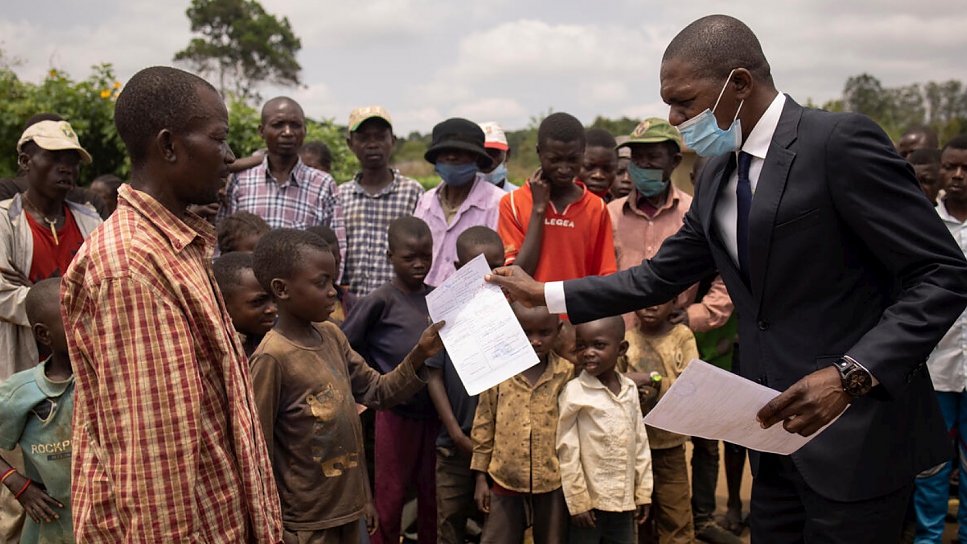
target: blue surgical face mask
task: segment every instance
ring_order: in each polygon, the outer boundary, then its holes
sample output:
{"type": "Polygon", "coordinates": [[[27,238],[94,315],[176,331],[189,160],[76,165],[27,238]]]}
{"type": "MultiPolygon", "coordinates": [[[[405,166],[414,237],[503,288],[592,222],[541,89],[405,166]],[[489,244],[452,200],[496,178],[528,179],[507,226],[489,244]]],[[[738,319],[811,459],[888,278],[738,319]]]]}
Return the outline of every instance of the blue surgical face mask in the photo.
{"type": "Polygon", "coordinates": [[[436,163],[435,170],[446,184],[456,187],[464,186],[474,180],[479,168],[476,162],[464,164],[450,164],[436,163]]]}
{"type": "Polygon", "coordinates": [[[628,166],[628,172],[639,194],[645,197],[653,197],[662,193],[668,186],[669,181],[664,179],[664,172],[662,169],[640,168],[634,162],[630,162],[628,166]]]}
{"type": "Polygon", "coordinates": [[[677,126],[687,147],[695,151],[701,157],[713,157],[722,155],[739,149],[742,141],[741,123],[738,116],[744,101],[740,102],[731,126],[726,130],[722,130],[718,125],[714,112],[734,72],[733,68],[715,103],[711,110],[708,109],[677,126]]]}
{"type": "Polygon", "coordinates": [[[489,173],[483,174],[484,179],[493,184],[498,185],[502,182],[507,179],[508,171],[506,165],[502,163],[489,173]]]}

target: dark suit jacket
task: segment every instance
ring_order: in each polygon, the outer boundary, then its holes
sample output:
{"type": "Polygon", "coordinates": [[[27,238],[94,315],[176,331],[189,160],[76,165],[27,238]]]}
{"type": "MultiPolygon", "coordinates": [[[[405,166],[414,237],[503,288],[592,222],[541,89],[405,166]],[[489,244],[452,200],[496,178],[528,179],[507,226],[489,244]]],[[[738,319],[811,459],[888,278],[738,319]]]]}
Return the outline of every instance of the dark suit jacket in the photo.
{"type": "Polygon", "coordinates": [[[680,232],[667,239],[652,260],[613,275],[564,282],[570,320],[579,323],[607,315],[620,314],[666,301],[718,268],[738,311],[742,376],[781,391],[847,353],[868,368],[881,383],[871,395],[855,400],[840,419],[792,457],[808,485],[827,498],[846,502],[879,496],[911,483],[916,473],[950,459],[952,451],[925,366],[926,357],[967,305],[967,262],[940,219],[920,191],[911,167],[895,153],[891,141],[874,122],[864,116],[804,109],[788,97],[760,175],[750,214],[750,284],[744,282],[721,240],[713,214],[720,190],[726,185],[728,155],[714,159],[707,164],[680,232]]]}

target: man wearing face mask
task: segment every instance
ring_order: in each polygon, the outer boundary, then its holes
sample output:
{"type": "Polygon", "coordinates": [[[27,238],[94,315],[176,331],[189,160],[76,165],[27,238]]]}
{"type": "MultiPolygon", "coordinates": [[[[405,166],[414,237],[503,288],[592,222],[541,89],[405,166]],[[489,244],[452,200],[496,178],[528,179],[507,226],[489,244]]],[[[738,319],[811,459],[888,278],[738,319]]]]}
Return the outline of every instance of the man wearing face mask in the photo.
{"type": "Polygon", "coordinates": [[[452,118],[438,124],[433,128],[431,145],[425,154],[425,159],[435,166],[435,170],[442,180],[441,184],[425,193],[420,199],[413,215],[424,220],[430,228],[433,239],[433,262],[425,281],[427,285],[438,286],[455,271],[456,251],[456,241],[462,232],[471,227],[480,225],[496,230],[499,217],[499,201],[505,192],[486,180],[479,170],[492,167],[493,160],[485,148],[485,135],[480,126],[466,119],[452,118]]]}
{"type": "Polygon", "coordinates": [[[711,158],[702,174],[691,206],[678,233],[668,238],[653,259],[611,276],[540,285],[516,267],[499,269],[489,278],[525,304],[547,305],[552,313],[566,312],[575,324],[665,302],[716,269],[720,272],[738,312],[741,343],[740,375],[781,392],[755,415],[763,428],[781,424],[786,431],[809,437],[831,422],[827,429],[790,456],[749,451],[754,475],[750,523],[753,543],[878,543],[898,541],[915,474],[949,460],[952,449],[924,361],[967,304],[967,261],[930,204],[922,196],[912,170],[896,152],[883,130],[863,115],[807,109],[776,90],[768,62],[753,31],[733,17],[714,15],[697,20],[680,32],[665,50],[660,71],[662,99],[670,106],[669,121],[680,128],[686,146],[711,158]]]}
{"type": "Polygon", "coordinates": [[[488,154],[493,160],[493,164],[488,168],[481,169],[484,179],[506,192],[512,192],[520,187],[509,181],[507,163],[510,159],[511,151],[504,130],[497,122],[487,122],[479,124],[485,135],[485,148],[488,154]]]}

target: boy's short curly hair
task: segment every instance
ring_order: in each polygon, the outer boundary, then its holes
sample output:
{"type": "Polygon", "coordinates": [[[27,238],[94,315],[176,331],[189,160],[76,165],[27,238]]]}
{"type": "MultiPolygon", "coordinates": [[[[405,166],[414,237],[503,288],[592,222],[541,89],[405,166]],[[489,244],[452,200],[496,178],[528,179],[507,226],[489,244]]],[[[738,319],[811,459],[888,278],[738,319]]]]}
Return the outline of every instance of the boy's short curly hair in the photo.
{"type": "Polygon", "coordinates": [[[615,149],[617,146],[616,138],[607,130],[600,128],[593,128],[586,131],[586,147],[602,147],[611,149],[615,149]]]}
{"type": "Polygon", "coordinates": [[[399,248],[399,245],[405,240],[429,238],[432,239],[432,234],[428,226],[423,220],[413,216],[404,216],[392,221],[388,229],[388,249],[392,251],[399,248]]]}
{"type": "Polygon", "coordinates": [[[538,145],[543,145],[549,140],[553,140],[563,142],[580,142],[583,146],[586,142],[585,129],[579,120],[570,114],[559,112],[550,115],[543,120],[538,129],[538,145]]]}
{"type": "Polygon", "coordinates": [[[27,318],[31,326],[37,323],[46,323],[53,319],[60,319],[60,310],[59,299],[61,283],[61,277],[55,277],[42,280],[30,287],[24,300],[24,306],[27,318]]]}
{"type": "Polygon", "coordinates": [[[252,254],[253,263],[252,267],[255,275],[259,282],[268,293],[272,293],[271,285],[273,278],[287,279],[291,278],[296,266],[304,257],[307,250],[312,249],[330,253],[330,249],[327,243],[319,236],[307,231],[288,228],[273,229],[261,237],[252,254]]]}
{"type": "Polygon", "coordinates": [[[222,219],[219,223],[217,229],[217,243],[221,253],[228,253],[238,251],[238,242],[243,238],[252,235],[263,235],[271,230],[270,226],[259,216],[247,211],[239,211],[222,219]]]}
{"type": "Polygon", "coordinates": [[[253,258],[252,253],[235,251],[223,254],[216,259],[213,264],[213,273],[216,282],[223,294],[232,294],[240,281],[241,275],[244,270],[253,270],[253,258]]]}

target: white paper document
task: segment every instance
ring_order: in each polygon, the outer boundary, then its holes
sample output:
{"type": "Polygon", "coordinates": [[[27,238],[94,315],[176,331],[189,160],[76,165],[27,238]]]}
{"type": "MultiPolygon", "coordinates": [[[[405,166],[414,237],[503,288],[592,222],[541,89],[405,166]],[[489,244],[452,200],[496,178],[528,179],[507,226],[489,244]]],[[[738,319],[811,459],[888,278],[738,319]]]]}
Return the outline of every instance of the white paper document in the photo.
{"type": "Polygon", "coordinates": [[[456,370],[468,393],[476,395],[538,363],[538,358],[517,320],[501,289],[495,285],[486,282],[483,277],[491,272],[483,254],[479,255],[454,273],[427,295],[426,301],[431,318],[435,323],[445,319],[446,324],[440,331],[441,337],[456,370]]]}
{"type": "Polygon", "coordinates": [[[758,451],[787,455],[796,451],[826,429],[828,425],[808,437],[787,432],[779,422],[768,429],[763,429],[755,418],[758,411],[779,394],[779,392],[697,359],[690,363],[644,420],[648,425],[688,436],[696,436],[708,439],[723,440],[758,451]]]}

